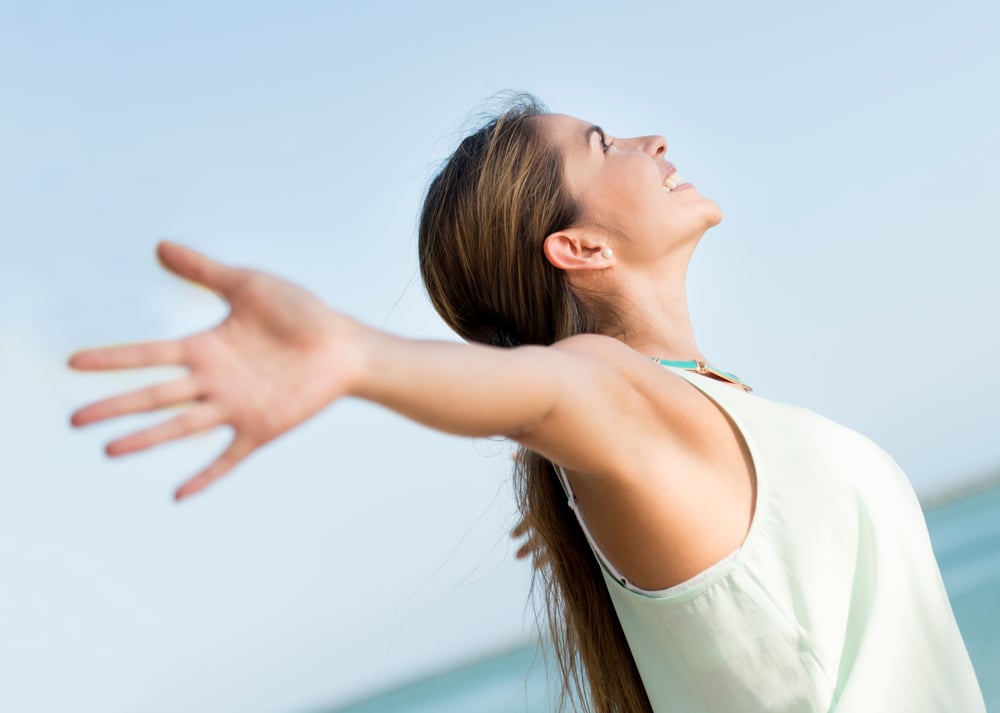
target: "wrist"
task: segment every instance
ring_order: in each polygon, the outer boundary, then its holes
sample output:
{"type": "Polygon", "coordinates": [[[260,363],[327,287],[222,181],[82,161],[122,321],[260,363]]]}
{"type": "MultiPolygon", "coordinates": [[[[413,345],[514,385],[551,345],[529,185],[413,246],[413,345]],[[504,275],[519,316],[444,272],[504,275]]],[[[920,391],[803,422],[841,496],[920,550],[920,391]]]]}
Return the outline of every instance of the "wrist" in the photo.
{"type": "Polygon", "coordinates": [[[320,371],[323,376],[322,390],[331,402],[345,396],[356,396],[368,378],[370,360],[368,356],[370,350],[365,347],[366,332],[371,331],[365,324],[331,309],[322,322],[320,343],[317,352],[320,371]]]}
{"type": "Polygon", "coordinates": [[[389,348],[386,342],[392,337],[383,332],[337,312],[333,312],[327,326],[326,347],[326,359],[336,373],[333,397],[350,396],[361,398],[370,398],[371,389],[378,370],[378,356],[389,348]]]}

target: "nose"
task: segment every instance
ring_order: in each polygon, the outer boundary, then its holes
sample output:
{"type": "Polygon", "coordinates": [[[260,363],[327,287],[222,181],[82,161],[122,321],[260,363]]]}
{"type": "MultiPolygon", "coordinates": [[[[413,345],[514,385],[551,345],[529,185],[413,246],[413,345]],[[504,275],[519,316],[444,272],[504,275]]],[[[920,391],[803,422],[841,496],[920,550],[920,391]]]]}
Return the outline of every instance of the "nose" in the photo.
{"type": "Polygon", "coordinates": [[[662,135],[650,135],[642,138],[644,150],[651,155],[655,160],[666,154],[667,148],[667,140],[662,135]]]}

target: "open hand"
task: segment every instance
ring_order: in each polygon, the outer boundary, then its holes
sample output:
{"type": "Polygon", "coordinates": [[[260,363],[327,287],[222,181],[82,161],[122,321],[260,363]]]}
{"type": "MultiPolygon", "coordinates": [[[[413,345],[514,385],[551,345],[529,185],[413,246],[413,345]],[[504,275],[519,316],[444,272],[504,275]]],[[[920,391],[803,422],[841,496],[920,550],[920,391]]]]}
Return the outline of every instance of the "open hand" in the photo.
{"type": "Polygon", "coordinates": [[[131,413],[152,411],[191,402],[189,407],[173,419],[113,441],[106,446],[107,455],[120,456],[227,424],[234,428],[233,440],[216,460],[177,489],[176,500],[205,488],[258,448],[303,421],[348,390],[358,361],[350,348],[354,322],[333,311],[308,291],[267,273],[223,265],[178,244],[164,241],[157,245],[157,254],[163,266],[177,275],[214,290],[231,306],[226,320],[209,330],[183,338],[83,350],[73,354],[67,364],[75,370],[90,371],[183,364],[191,371],[184,377],[92,403],[72,413],[71,424],[80,426],[131,413]]]}

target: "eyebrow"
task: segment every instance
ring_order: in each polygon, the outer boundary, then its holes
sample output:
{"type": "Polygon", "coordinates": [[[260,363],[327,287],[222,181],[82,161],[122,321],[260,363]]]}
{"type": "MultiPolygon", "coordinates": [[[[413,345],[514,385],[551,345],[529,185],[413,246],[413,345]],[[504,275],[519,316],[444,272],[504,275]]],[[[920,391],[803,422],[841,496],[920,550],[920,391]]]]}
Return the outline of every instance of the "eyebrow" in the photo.
{"type": "Polygon", "coordinates": [[[604,131],[599,125],[592,125],[586,129],[584,134],[585,142],[589,152],[591,145],[591,137],[593,133],[598,133],[603,143],[606,139],[604,131]]]}

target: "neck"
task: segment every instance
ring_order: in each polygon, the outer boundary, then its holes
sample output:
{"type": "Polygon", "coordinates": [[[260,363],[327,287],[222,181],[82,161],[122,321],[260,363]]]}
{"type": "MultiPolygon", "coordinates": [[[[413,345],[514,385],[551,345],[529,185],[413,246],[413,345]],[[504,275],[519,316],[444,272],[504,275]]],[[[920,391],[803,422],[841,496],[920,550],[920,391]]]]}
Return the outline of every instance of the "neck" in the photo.
{"type": "Polygon", "coordinates": [[[620,305],[625,323],[623,341],[634,349],[649,356],[670,360],[693,360],[708,361],[697,346],[691,321],[686,292],[686,276],[690,253],[667,262],[660,271],[626,275],[620,284],[618,292],[621,297],[620,305]]]}

